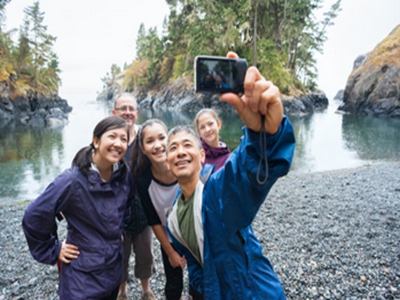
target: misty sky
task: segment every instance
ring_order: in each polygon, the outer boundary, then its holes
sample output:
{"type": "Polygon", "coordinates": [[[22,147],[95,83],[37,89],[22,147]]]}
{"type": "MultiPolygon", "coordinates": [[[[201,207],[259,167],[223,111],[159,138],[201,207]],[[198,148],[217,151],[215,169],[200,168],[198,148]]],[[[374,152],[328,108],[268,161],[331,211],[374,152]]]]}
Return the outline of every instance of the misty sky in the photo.
{"type": "MultiPolygon", "coordinates": [[[[48,33],[57,37],[54,49],[59,58],[62,78],[63,83],[60,90],[60,96],[64,98],[75,97],[89,97],[93,99],[102,88],[101,78],[110,70],[111,64],[115,63],[121,67],[126,63],[130,63],[135,57],[135,42],[140,23],[145,23],[146,29],[156,26],[161,33],[164,16],[168,16],[168,7],[164,0],[99,0],[95,1],[83,0],[71,0],[67,1],[53,0],[40,0],[41,11],[45,12],[44,24],[48,26],[48,33]]],[[[351,71],[354,59],[359,55],[372,50],[400,21],[400,0],[342,0],[342,9],[338,18],[334,20],[335,25],[328,29],[328,41],[324,44],[324,55],[317,55],[319,76],[317,82],[320,88],[325,91],[328,97],[332,98],[338,90],[344,88],[347,78],[351,71]]],[[[6,29],[19,28],[24,16],[23,9],[33,4],[34,0],[13,0],[6,6],[7,14],[6,29]]],[[[325,0],[328,8],[335,0],[325,0]]]]}

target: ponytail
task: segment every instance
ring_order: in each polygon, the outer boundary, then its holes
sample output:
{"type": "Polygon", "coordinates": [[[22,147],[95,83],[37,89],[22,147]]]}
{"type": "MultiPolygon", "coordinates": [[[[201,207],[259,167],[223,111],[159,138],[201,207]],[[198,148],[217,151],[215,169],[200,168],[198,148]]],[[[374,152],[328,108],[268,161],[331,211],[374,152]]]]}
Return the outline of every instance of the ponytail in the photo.
{"type": "Polygon", "coordinates": [[[92,161],[93,163],[92,157],[92,153],[94,149],[94,148],[91,143],[90,147],[89,145],[80,149],[75,156],[72,162],[72,167],[77,166],[80,171],[85,175],[87,176],[91,167],[92,161]]]}

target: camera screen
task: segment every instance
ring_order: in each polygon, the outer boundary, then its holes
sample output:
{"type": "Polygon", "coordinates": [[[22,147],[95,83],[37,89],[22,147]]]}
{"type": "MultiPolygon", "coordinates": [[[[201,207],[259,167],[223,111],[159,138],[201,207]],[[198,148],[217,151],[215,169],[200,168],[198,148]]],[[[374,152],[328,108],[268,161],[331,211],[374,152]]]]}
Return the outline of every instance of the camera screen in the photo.
{"type": "Polygon", "coordinates": [[[196,61],[196,91],[201,92],[210,93],[233,92],[237,93],[243,91],[243,85],[244,75],[247,68],[247,62],[243,67],[243,60],[233,59],[218,57],[198,57],[196,61]]]}

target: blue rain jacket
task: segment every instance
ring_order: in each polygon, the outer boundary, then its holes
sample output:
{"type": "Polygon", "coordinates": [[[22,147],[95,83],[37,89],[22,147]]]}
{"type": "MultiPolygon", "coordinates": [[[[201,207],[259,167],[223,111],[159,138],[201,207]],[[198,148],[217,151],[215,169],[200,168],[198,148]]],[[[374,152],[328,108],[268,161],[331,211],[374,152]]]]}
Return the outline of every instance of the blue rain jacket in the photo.
{"type": "MultiPolygon", "coordinates": [[[[294,152],[295,144],[293,129],[288,119],[284,116],[278,132],[274,135],[267,135],[267,150],[269,171],[267,182],[261,185],[257,182],[257,172],[259,168],[260,148],[260,134],[243,127],[244,134],[238,147],[230,156],[224,167],[207,178],[203,186],[202,179],[197,185],[194,193],[195,229],[201,255],[201,261],[197,260],[185,246],[185,242],[181,237],[176,215],[177,200],[168,219],[168,229],[176,249],[187,258],[189,274],[189,283],[207,299],[217,300],[222,299],[232,300],[255,299],[263,300],[268,299],[285,299],[283,288],[268,258],[263,255],[261,245],[253,232],[251,225],[260,207],[265,200],[269,191],[278,178],[286,174],[289,170],[294,152]]],[[[261,163],[260,178],[263,179],[265,175],[265,166],[261,163]]],[[[208,164],[202,171],[202,175],[213,170],[208,164]]]]}
{"type": "Polygon", "coordinates": [[[123,248],[121,239],[124,227],[129,218],[130,206],[134,196],[132,179],[128,167],[120,161],[119,169],[115,171],[108,182],[104,182],[97,171],[90,170],[89,175],[85,176],[75,167],[66,170],[54,180],[38,198],[29,205],[23,218],[22,226],[32,255],[37,261],[48,264],[56,264],[61,248],[61,243],[54,234],[56,214],[61,211],[65,217],[68,224],[66,242],[77,246],[80,252],[79,256],[69,264],[62,264],[60,276],[59,293],[60,299],[98,299],[108,295],[121,283],[123,268],[123,248]]]}

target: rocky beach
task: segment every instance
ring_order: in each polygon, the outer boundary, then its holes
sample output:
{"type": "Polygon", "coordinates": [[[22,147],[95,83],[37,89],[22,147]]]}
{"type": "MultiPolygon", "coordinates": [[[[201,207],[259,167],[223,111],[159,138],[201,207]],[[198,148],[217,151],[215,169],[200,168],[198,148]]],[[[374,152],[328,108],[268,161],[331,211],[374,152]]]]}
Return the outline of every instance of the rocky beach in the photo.
{"type": "MultiPolygon", "coordinates": [[[[311,173],[290,173],[275,184],[253,223],[253,228],[262,243],[264,254],[269,258],[282,282],[288,299],[400,299],[400,161],[385,161],[350,169],[311,173]]],[[[0,272],[0,299],[57,299],[58,276],[56,267],[37,263],[30,255],[21,226],[21,221],[28,202],[2,204],[0,211],[0,237],[1,243],[0,272]]],[[[155,254],[157,265],[157,272],[151,277],[151,286],[158,299],[163,299],[164,276],[159,245],[155,240],[155,254]]],[[[140,299],[139,282],[132,276],[128,284],[130,299],[140,299]]],[[[59,231],[61,236],[65,235],[65,222],[61,222],[59,231]]],[[[134,258],[132,258],[131,273],[133,273],[134,258]]]]}

